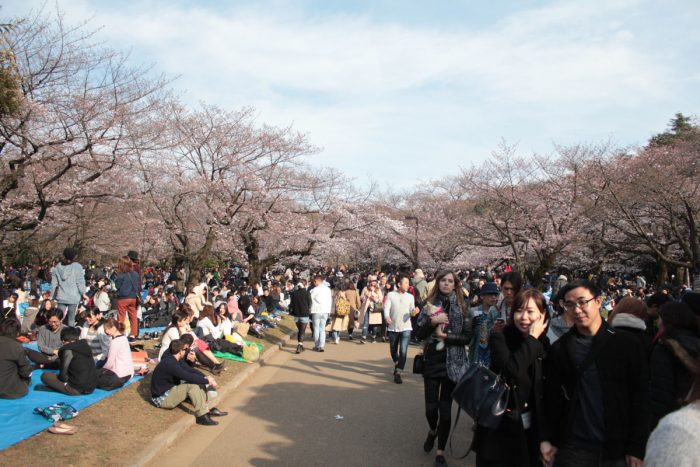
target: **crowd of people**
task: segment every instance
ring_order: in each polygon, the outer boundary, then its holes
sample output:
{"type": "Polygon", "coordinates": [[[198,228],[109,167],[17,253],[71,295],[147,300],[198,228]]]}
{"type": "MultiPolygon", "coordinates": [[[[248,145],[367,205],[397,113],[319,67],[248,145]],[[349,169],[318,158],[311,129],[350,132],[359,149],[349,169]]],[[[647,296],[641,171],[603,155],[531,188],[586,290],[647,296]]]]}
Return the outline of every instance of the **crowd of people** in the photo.
{"type": "Polygon", "coordinates": [[[144,324],[165,325],[162,332],[147,333],[145,338],[159,338],[157,363],[151,381],[152,405],[169,410],[189,399],[199,425],[213,425],[226,413],[210,406],[218,385],[214,377],[227,367],[213,352],[241,353],[243,335],[263,336],[285,314],[291,314],[297,326],[297,354],[304,352],[307,329],[310,325],[314,352],[324,352],[327,343],[338,344],[342,338],[366,344],[388,342],[395,384],[402,384],[410,344],[420,346],[428,433],[423,446],[427,453],[436,448],[435,466],[446,466],[445,449],[450,435],[453,391],[471,365],[481,365],[498,374],[511,390],[507,408],[497,428],[476,424],[472,444],[477,466],[612,466],[679,465],[695,456],[700,370],[700,295],[686,287],[650,286],[642,276],[606,276],[569,280],[564,274],[546,275],[540,287],[533,287],[513,271],[442,271],[434,274],[396,269],[367,272],[329,269],[314,273],[293,269],[251,278],[242,267],[203,271],[202,281],[187,289],[185,269],[141,268],[136,251],[119,258],[114,268],[82,267],[75,250],[67,248],[60,263],[42,273],[14,270],[3,273],[3,313],[0,319],[0,398],[19,398],[32,389],[78,396],[99,389],[112,390],[124,386],[134,375],[131,349],[144,324]],[[39,385],[29,388],[33,370],[46,368],[39,385]],[[669,449],[669,436],[689,441],[669,449]],[[35,339],[36,350],[21,345],[35,339]]]}

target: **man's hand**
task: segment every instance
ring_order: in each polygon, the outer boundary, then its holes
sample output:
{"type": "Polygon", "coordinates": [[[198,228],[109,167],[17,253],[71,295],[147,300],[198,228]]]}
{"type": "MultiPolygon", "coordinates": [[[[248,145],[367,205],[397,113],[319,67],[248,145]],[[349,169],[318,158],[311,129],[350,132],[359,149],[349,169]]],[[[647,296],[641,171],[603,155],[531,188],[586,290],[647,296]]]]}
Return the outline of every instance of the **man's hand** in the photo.
{"type": "Polygon", "coordinates": [[[392,321],[391,318],[387,317],[385,320],[387,325],[390,326],[392,325],[392,321]]]}
{"type": "Polygon", "coordinates": [[[196,360],[196,356],[194,352],[188,352],[187,357],[186,357],[189,362],[195,362],[196,360]]]}
{"type": "Polygon", "coordinates": [[[216,389],[218,386],[218,385],[214,379],[213,377],[209,376],[205,377],[207,378],[209,385],[216,389]]]}
{"type": "Polygon", "coordinates": [[[626,455],[626,459],[627,467],[643,467],[643,460],[640,459],[636,457],[630,455],[626,455]]]}

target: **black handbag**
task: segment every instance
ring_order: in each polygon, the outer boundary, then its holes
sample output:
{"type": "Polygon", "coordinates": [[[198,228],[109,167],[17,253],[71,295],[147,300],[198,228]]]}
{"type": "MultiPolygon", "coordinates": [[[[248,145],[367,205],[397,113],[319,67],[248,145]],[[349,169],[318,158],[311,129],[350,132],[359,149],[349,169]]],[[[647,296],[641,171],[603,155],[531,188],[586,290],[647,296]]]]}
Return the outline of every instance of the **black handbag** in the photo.
{"type": "Polygon", "coordinates": [[[476,424],[493,429],[498,428],[507,409],[512,390],[501,377],[483,365],[471,365],[457,384],[452,394],[453,400],[473,419],[476,424]]]}
{"type": "Polygon", "coordinates": [[[422,354],[418,354],[414,357],[413,366],[413,373],[416,374],[423,374],[424,368],[424,355],[422,354]]]}

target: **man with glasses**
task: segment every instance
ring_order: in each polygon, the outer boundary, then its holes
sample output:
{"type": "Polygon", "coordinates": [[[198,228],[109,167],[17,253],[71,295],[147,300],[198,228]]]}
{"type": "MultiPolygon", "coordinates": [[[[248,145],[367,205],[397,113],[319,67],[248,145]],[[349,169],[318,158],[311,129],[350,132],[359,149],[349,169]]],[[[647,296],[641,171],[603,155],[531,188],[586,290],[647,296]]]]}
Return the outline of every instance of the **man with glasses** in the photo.
{"type": "Polygon", "coordinates": [[[39,328],[37,338],[38,351],[26,349],[27,357],[40,368],[51,369],[59,369],[59,350],[63,345],[61,337],[61,332],[64,327],[62,323],[63,313],[60,309],[52,309],[48,312],[47,319],[47,324],[39,328]]]}
{"type": "Polygon", "coordinates": [[[558,466],[641,467],[648,435],[649,420],[648,365],[640,342],[631,334],[610,328],[603,320],[600,313],[602,301],[598,291],[590,281],[576,281],[564,286],[560,303],[574,318],[574,327],[553,344],[545,362],[544,401],[541,452],[546,465],[551,466],[555,459],[558,466]]]}

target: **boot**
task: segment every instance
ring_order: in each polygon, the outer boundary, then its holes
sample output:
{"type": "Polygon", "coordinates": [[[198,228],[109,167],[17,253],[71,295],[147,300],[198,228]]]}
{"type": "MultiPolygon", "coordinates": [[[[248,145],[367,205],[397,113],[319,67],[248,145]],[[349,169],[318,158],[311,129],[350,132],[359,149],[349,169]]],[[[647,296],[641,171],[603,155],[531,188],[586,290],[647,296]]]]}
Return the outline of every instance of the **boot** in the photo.
{"type": "Polygon", "coordinates": [[[218,425],[219,423],[211,418],[211,417],[207,412],[207,414],[197,417],[196,418],[196,423],[200,425],[211,426],[218,425]]]}

